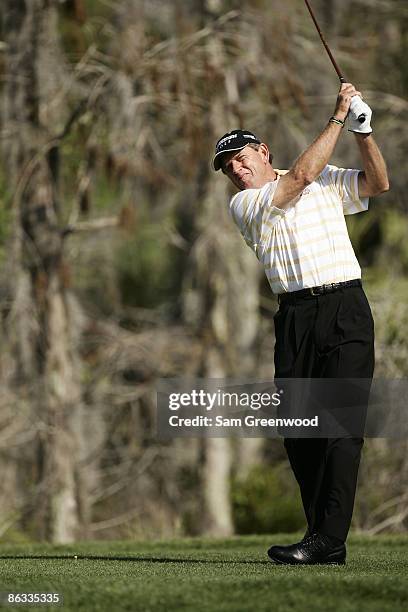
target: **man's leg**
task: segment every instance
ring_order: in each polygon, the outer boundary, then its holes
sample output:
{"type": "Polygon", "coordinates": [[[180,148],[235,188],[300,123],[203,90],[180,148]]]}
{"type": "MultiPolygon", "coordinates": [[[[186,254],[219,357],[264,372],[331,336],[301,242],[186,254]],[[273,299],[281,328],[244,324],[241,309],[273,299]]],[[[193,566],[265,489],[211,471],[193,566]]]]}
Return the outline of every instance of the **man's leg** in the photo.
{"type": "Polygon", "coordinates": [[[284,443],[292,469],[298,483],[300,491],[309,531],[312,532],[316,523],[317,518],[315,514],[317,501],[319,497],[324,475],[325,463],[324,459],[326,451],[327,440],[323,438],[285,438],[284,443]]]}
{"type": "MultiPolygon", "coordinates": [[[[364,379],[368,382],[360,387],[356,404],[359,410],[364,412],[369,401],[369,382],[373,376],[374,364],[374,329],[371,311],[362,288],[353,288],[325,296],[319,303],[319,311],[316,323],[316,335],[319,357],[316,363],[320,376],[324,378],[364,379]]],[[[313,529],[323,534],[336,537],[342,541],[346,540],[352,517],[360,458],[364,441],[362,437],[328,438],[323,459],[323,477],[320,490],[313,509],[315,518],[313,529]]],[[[350,386],[350,393],[343,389],[344,395],[351,396],[354,391],[353,385],[346,380],[343,384],[350,386]]],[[[335,389],[333,403],[337,407],[338,395],[335,389]]]]}
{"type": "Polygon", "coordinates": [[[360,458],[363,445],[363,438],[343,438],[341,439],[329,439],[326,445],[325,462],[323,466],[324,473],[319,495],[315,505],[315,521],[312,530],[338,539],[344,542],[346,541],[352,517],[360,458]]]}
{"type": "MultiPolygon", "coordinates": [[[[307,298],[282,307],[274,317],[276,338],[275,349],[275,379],[310,378],[315,367],[316,351],[314,336],[314,327],[317,314],[316,298],[307,298]]],[[[324,472],[324,459],[326,448],[326,441],[318,438],[313,439],[285,437],[284,444],[292,470],[298,483],[309,531],[315,522],[315,504],[319,494],[324,472]]],[[[282,416],[286,413],[283,405],[282,416]]]]}

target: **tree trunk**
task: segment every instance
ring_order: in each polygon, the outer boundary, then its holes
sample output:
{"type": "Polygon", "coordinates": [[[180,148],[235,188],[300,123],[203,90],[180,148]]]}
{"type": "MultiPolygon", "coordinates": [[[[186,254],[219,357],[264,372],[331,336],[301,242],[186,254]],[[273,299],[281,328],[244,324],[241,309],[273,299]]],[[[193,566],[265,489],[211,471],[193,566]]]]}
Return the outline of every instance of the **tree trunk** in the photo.
{"type": "MultiPolygon", "coordinates": [[[[202,172],[198,178],[197,196],[198,204],[194,221],[195,233],[198,237],[191,253],[191,263],[185,285],[184,314],[186,321],[194,325],[203,338],[204,348],[200,375],[210,379],[223,379],[241,376],[244,384],[246,377],[253,376],[255,359],[253,349],[258,329],[258,301],[259,267],[255,257],[243,243],[228,214],[227,209],[229,196],[227,180],[208,170],[208,162],[203,160],[207,170],[202,172]]],[[[203,528],[207,534],[215,536],[229,536],[234,531],[230,493],[230,479],[232,463],[232,450],[229,438],[206,438],[203,442],[203,489],[204,505],[203,528]]],[[[236,75],[233,71],[223,74],[224,51],[221,39],[214,37],[208,42],[208,69],[219,81],[219,94],[214,97],[204,130],[213,137],[213,144],[226,131],[232,122],[236,123],[240,120],[236,94],[236,75]]],[[[222,8],[220,3],[204,2],[202,6],[203,15],[201,25],[221,15],[222,8]]]]}
{"type": "Polygon", "coordinates": [[[38,535],[55,542],[73,541],[78,533],[80,522],[78,501],[81,497],[76,467],[79,449],[78,423],[81,407],[81,391],[77,372],[78,357],[71,337],[69,308],[64,271],[63,240],[59,225],[58,194],[58,179],[59,161],[57,144],[51,142],[50,125],[56,132],[62,119],[54,99],[62,80],[57,33],[57,3],[53,0],[6,0],[3,10],[6,42],[3,122],[6,134],[3,146],[3,153],[13,197],[13,218],[11,290],[14,298],[9,331],[15,359],[14,383],[18,390],[29,389],[36,412],[39,434],[37,446],[38,480],[32,520],[38,529],[38,535]]]}

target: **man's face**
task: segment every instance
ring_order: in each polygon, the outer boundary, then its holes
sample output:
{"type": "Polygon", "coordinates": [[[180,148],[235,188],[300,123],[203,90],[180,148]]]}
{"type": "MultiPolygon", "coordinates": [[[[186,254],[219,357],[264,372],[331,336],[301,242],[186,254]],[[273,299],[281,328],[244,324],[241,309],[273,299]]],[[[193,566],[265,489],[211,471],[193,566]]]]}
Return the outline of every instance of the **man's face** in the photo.
{"type": "Polygon", "coordinates": [[[238,152],[225,153],[222,157],[221,167],[223,171],[238,189],[241,190],[252,188],[261,188],[267,181],[267,169],[269,162],[269,152],[266,145],[261,145],[258,151],[249,146],[246,146],[238,152]]]}

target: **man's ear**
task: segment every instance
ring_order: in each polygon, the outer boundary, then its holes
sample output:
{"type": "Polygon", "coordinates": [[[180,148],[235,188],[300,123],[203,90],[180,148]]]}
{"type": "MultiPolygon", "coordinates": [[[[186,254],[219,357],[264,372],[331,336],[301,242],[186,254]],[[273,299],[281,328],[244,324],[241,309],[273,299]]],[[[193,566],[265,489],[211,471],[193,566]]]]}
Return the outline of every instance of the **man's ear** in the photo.
{"type": "Polygon", "coordinates": [[[270,155],[268,146],[264,143],[261,143],[259,147],[259,151],[261,152],[265,165],[269,163],[270,155]]]}

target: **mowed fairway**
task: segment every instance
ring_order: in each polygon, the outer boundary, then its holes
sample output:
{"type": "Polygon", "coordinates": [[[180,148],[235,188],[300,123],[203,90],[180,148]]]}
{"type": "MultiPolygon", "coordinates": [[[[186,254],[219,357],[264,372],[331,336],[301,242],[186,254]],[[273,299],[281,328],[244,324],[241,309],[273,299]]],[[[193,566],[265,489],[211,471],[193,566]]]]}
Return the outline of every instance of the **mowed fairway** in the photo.
{"type": "MultiPolygon", "coordinates": [[[[94,611],[98,610],[167,611],[192,610],[222,612],[281,610],[321,611],[396,612],[408,609],[408,537],[350,537],[347,565],[343,567],[324,566],[302,567],[275,566],[267,560],[266,550],[271,544],[290,543],[294,536],[268,536],[237,537],[226,540],[185,539],[161,542],[112,542],[84,543],[68,546],[28,545],[2,545],[0,557],[0,591],[57,592],[63,594],[64,602],[62,607],[49,606],[31,607],[27,609],[51,609],[94,611]]],[[[1,609],[26,609],[6,606],[1,609]]]]}

